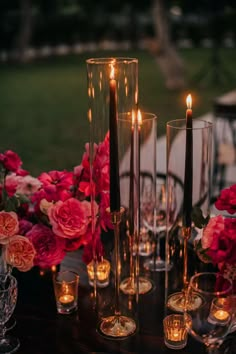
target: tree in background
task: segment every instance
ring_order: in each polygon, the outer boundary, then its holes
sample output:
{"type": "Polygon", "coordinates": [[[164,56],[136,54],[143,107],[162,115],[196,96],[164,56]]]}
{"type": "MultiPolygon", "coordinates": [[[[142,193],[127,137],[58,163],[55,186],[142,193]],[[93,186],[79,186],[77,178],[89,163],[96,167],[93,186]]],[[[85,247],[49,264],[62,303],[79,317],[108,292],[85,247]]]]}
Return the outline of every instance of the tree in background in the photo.
{"type": "Polygon", "coordinates": [[[165,0],[153,0],[152,7],[153,24],[154,28],[155,36],[155,42],[152,42],[150,49],[156,60],[165,79],[165,83],[167,88],[172,89],[179,89],[185,87],[185,76],[184,63],[182,59],[178,53],[171,39],[170,30],[170,23],[168,15],[168,10],[165,0]]]}

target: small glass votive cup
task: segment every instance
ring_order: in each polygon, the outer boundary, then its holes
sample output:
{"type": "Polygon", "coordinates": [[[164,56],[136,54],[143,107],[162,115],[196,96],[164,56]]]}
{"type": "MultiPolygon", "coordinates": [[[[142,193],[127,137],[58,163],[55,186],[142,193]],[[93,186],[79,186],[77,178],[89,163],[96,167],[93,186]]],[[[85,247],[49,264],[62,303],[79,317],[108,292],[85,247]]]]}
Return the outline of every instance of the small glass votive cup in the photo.
{"type": "Polygon", "coordinates": [[[171,314],[164,318],[163,322],[164,330],[164,339],[165,345],[169,348],[179,350],[177,349],[181,349],[185,347],[187,343],[187,331],[185,323],[184,315],[182,314],[171,314]]]}
{"type": "MultiPolygon", "coordinates": [[[[107,287],[109,285],[110,269],[111,268],[109,260],[103,259],[101,261],[97,263],[96,267],[97,267],[96,271],[97,279],[97,286],[101,288],[107,287]]],[[[94,261],[91,261],[87,266],[88,277],[89,283],[92,286],[94,286],[94,270],[95,266],[94,265],[94,261]]]]}
{"type": "Polygon", "coordinates": [[[54,274],[53,281],[55,297],[56,301],[57,311],[60,314],[69,314],[73,312],[77,309],[78,305],[78,293],[79,279],[79,275],[72,271],[62,271],[54,274]]]}
{"type": "Polygon", "coordinates": [[[231,303],[229,298],[221,297],[217,297],[212,300],[210,314],[208,318],[208,322],[215,324],[221,325],[225,325],[230,321],[231,317],[231,303]]]}

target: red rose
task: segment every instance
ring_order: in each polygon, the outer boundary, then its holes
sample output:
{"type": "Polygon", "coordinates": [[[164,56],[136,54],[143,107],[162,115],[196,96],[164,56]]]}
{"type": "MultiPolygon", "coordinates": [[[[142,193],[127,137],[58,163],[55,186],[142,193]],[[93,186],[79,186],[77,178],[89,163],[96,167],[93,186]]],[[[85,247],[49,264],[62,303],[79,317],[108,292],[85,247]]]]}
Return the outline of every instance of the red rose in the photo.
{"type": "Polygon", "coordinates": [[[36,251],[36,255],[34,260],[34,264],[39,266],[43,268],[51,267],[52,265],[56,265],[60,263],[63,258],[64,258],[65,254],[64,247],[65,249],[65,240],[62,238],[55,235],[50,228],[42,224],[38,224],[33,226],[31,230],[26,234],[27,238],[32,242],[36,251]]]}
{"type": "Polygon", "coordinates": [[[213,263],[216,264],[223,263],[227,263],[232,264],[236,262],[236,232],[235,234],[236,226],[236,219],[229,218],[225,218],[224,221],[224,229],[222,230],[218,233],[214,233],[214,238],[213,236],[212,242],[209,249],[207,253],[211,258],[213,263]]]}
{"type": "Polygon", "coordinates": [[[215,203],[216,208],[219,210],[225,210],[229,213],[232,214],[236,213],[236,184],[234,184],[234,185],[227,189],[222,190],[219,197],[215,203]]]}
{"type": "Polygon", "coordinates": [[[22,164],[22,162],[19,156],[14,152],[10,150],[6,150],[4,154],[0,154],[0,161],[6,169],[10,171],[15,172],[19,169],[22,164]]]}

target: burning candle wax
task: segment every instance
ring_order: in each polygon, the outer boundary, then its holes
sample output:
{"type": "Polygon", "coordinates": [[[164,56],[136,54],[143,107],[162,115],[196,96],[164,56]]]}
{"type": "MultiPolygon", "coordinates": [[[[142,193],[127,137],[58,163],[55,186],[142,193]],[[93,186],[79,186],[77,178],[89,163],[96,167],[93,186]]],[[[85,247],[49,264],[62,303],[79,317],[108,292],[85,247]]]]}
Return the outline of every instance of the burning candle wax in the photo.
{"type": "MultiPolygon", "coordinates": [[[[109,284],[110,266],[110,262],[104,259],[100,262],[98,262],[97,267],[97,272],[96,270],[97,278],[97,285],[100,287],[104,287],[108,285],[109,284]]],[[[94,278],[94,264],[92,260],[87,266],[88,275],[89,279],[89,283],[93,286],[94,278]]]]}
{"type": "Polygon", "coordinates": [[[111,212],[120,211],[120,195],[119,172],[119,166],[118,143],[117,119],[117,88],[116,81],[114,78],[114,66],[111,64],[110,82],[109,87],[110,91],[109,114],[109,122],[110,140],[109,138],[110,144],[110,208],[111,212]]]}
{"type": "Polygon", "coordinates": [[[67,285],[64,281],[62,287],[63,292],[63,296],[62,294],[59,298],[60,303],[64,305],[68,305],[72,303],[73,303],[74,299],[74,296],[70,294],[70,290],[68,284],[67,285]]]}
{"type": "Polygon", "coordinates": [[[73,302],[74,300],[74,296],[69,294],[65,294],[67,295],[63,295],[59,297],[59,301],[63,304],[67,304],[67,305],[73,302]]]}
{"type": "Polygon", "coordinates": [[[191,108],[192,104],[192,100],[191,95],[188,95],[186,101],[187,106],[186,115],[186,135],[185,158],[185,167],[184,186],[184,190],[183,213],[183,226],[187,227],[191,227],[191,223],[192,201],[192,196],[193,174],[193,158],[192,123],[192,110],[191,108]]]}
{"type": "Polygon", "coordinates": [[[181,339],[181,331],[180,333],[179,329],[175,328],[176,329],[173,329],[172,333],[171,331],[170,337],[169,339],[173,341],[180,341],[181,339]]]}
{"type": "Polygon", "coordinates": [[[227,311],[223,310],[217,310],[214,314],[215,319],[222,321],[226,321],[229,317],[229,313],[227,311]]]}

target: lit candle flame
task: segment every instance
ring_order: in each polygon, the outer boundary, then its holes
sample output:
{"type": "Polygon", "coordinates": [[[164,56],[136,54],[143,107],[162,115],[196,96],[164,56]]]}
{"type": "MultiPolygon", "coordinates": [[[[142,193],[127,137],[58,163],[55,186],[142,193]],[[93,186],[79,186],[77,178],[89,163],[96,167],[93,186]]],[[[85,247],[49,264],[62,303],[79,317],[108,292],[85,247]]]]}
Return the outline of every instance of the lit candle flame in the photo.
{"type": "Polygon", "coordinates": [[[57,268],[56,269],[56,265],[52,265],[51,267],[51,271],[54,272],[56,272],[57,268]]]}
{"type": "Polygon", "coordinates": [[[138,110],[138,117],[137,115],[138,124],[139,128],[142,124],[142,117],[141,112],[142,111],[138,110]]]}
{"type": "Polygon", "coordinates": [[[110,74],[110,78],[111,80],[114,79],[115,70],[113,64],[110,64],[111,70],[110,74]]]}
{"type": "Polygon", "coordinates": [[[134,127],[135,121],[135,113],[133,109],[132,111],[132,129],[134,127]]]}
{"type": "Polygon", "coordinates": [[[192,108],[192,99],[191,94],[189,94],[186,99],[187,108],[190,109],[192,108]]]}

